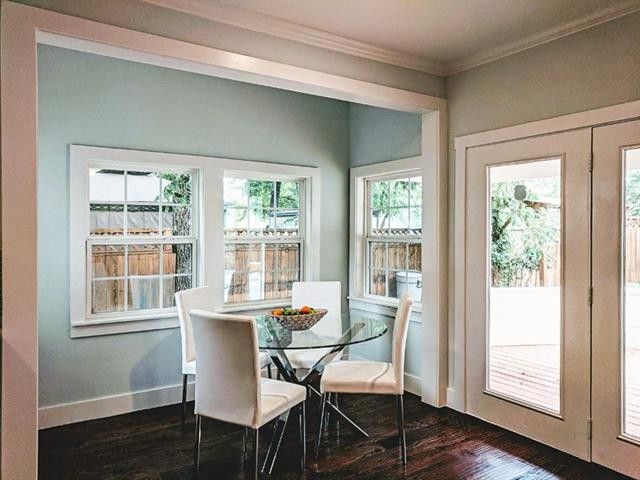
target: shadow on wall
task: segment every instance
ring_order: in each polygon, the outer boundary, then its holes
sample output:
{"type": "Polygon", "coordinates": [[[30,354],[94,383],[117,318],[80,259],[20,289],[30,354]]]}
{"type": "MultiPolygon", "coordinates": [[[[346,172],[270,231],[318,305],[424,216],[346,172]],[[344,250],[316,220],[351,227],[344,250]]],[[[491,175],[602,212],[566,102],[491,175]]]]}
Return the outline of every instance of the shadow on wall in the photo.
{"type": "MultiPolygon", "coordinates": [[[[157,390],[160,398],[165,398],[172,401],[179,401],[167,396],[167,392],[162,392],[163,388],[172,387],[181,384],[181,367],[180,348],[176,349],[175,345],[180,344],[179,329],[174,329],[171,334],[166,336],[159,342],[150,349],[146,353],[131,370],[130,375],[130,392],[134,392],[157,390]],[[169,384],[163,385],[166,381],[166,366],[170,366],[171,372],[171,380],[169,384]],[[175,352],[171,358],[167,357],[167,352],[175,352]],[[148,389],[147,385],[158,385],[152,389],[148,389]],[[158,368],[160,364],[164,367],[161,372],[158,368]]],[[[144,397],[139,395],[134,395],[132,401],[132,406],[133,410],[148,408],[144,397]]]]}

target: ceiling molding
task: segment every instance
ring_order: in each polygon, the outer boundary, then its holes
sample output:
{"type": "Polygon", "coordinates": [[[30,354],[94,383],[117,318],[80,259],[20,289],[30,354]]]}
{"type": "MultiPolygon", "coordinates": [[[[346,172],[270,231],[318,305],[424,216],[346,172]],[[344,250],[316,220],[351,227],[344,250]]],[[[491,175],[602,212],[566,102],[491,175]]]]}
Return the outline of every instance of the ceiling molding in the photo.
{"type": "Polygon", "coordinates": [[[437,75],[444,75],[446,71],[446,66],[440,63],[430,61],[421,57],[382,48],[302,25],[230,5],[220,3],[215,1],[203,2],[196,0],[141,0],[147,3],[244,29],[312,46],[326,49],[350,55],[437,75]]]}
{"type": "Polygon", "coordinates": [[[464,58],[459,61],[451,62],[446,65],[446,75],[452,75],[517,53],[596,26],[632,13],[640,11],[640,0],[628,0],[604,9],[600,10],[566,23],[545,30],[520,40],[464,58]]]}
{"type": "Polygon", "coordinates": [[[640,0],[628,0],[579,18],[542,31],[522,39],[448,63],[436,62],[417,56],[379,47],[271,16],[226,4],[214,0],[206,2],[195,0],[141,0],[146,3],[259,33],[337,52],[440,76],[446,76],[458,73],[517,53],[581,31],[635,12],[640,11],[640,0]]]}

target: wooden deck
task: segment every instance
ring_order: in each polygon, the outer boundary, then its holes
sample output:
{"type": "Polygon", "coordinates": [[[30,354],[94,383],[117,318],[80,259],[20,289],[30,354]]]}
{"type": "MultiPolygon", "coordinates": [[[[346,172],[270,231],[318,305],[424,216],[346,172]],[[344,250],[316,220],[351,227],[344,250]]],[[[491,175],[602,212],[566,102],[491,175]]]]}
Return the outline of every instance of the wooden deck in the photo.
{"type": "MultiPolygon", "coordinates": [[[[529,345],[527,346],[499,346],[491,348],[490,377],[490,389],[498,393],[517,399],[523,400],[535,407],[540,407],[552,411],[559,411],[560,403],[559,359],[560,353],[558,346],[548,345],[529,345]]],[[[627,353],[626,404],[625,433],[633,438],[640,438],[640,349],[629,349],[627,353]]]]}

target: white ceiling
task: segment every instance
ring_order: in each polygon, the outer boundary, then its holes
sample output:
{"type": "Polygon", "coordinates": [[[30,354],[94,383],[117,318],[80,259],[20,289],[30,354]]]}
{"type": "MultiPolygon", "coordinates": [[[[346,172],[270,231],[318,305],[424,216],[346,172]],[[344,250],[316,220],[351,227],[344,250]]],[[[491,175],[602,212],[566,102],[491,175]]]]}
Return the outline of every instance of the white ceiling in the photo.
{"type": "Polygon", "coordinates": [[[448,74],[460,71],[590,27],[632,12],[640,10],[640,0],[325,0],[144,0],[151,3],[259,32],[431,73],[448,74]]]}

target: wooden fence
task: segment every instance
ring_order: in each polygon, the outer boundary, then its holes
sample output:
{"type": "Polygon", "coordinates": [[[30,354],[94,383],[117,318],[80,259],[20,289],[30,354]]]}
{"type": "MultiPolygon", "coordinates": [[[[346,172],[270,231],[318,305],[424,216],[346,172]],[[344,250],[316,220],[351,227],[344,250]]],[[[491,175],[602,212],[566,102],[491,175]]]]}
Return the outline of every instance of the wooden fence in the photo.
{"type": "Polygon", "coordinates": [[[420,243],[405,244],[403,243],[392,243],[388,244],[388,279],[385,264],[385,243],[379,242],[372,242],[370,249],[370,283],[369,294],[384,296],[387,294],[386,289],[386,283],[388,282],[389,291],[388,294],[392,297],[397,297],[396,276],[396,271],[421,271],[421,264],[422,260],[421,255],[422,248],[420,243]]]}

